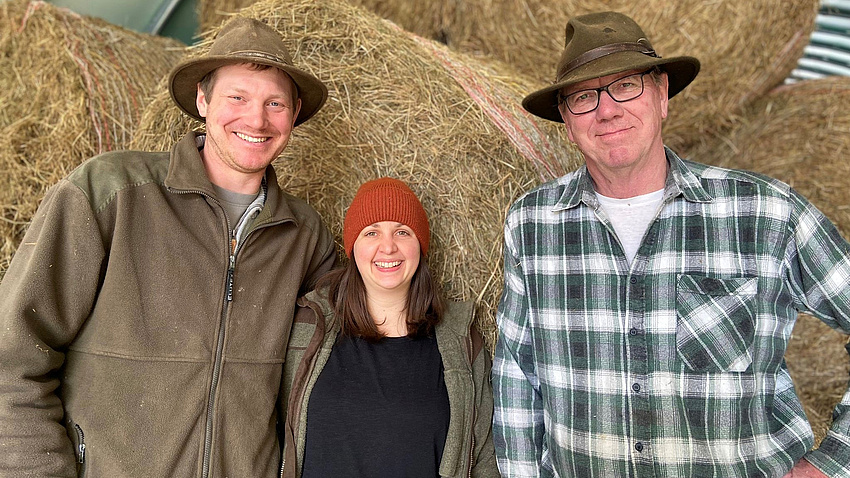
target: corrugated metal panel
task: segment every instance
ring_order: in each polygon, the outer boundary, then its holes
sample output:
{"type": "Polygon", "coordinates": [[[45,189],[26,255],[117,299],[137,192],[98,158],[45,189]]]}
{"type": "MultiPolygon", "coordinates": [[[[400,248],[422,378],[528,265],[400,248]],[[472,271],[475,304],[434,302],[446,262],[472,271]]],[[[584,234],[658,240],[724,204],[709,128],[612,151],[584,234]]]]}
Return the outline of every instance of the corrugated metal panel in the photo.
{"type": "Polygon", "coordinates": [[[850,0],[821,0],[821,6],[820,11],[816,18],[815,30],[812,34],[809,46],[805,48],[803,57],[798,61],[798,68],[794,69],[786,82],[791,83],[807,79],[815,79],[833,75],[850,76],[850,0]]]}

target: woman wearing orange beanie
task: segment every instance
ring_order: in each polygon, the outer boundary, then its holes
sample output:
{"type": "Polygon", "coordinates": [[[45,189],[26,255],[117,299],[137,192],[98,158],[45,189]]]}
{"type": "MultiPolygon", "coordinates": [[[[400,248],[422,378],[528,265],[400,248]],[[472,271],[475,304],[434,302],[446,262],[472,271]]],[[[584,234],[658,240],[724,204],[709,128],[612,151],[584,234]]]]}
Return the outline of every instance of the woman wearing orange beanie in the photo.
{"type": "Polygon", "coordinates": [[[489,382],[490,356],[482,347],[481,335],[473,328],[472,303],[444,302],[425,261],[430,242],[429,220],[419,200],[406,184],[393,178],[382,178],[362,184],[345,216],[343,237],[348,266],[332,272],[321,280],[317,289],[299,300],[284,367],[281,399],[283,422],[281,437],[284,443],[283,477],[498,477],[491,433],[492,391],[489,382]]]}

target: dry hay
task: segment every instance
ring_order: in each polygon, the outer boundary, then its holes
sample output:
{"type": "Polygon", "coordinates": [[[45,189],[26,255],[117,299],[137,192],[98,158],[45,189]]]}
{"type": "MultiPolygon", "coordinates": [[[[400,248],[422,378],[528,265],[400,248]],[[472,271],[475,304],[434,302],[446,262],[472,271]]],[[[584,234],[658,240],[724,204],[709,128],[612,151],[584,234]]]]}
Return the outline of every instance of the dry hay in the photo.
{"type": "Polygon", "coordinates": [[[255,3],[257,0],[198,0],[197,2],[199,25],[201,31],[205,32],[218,26],[233,13],[238,11],[255,3]]]}
{"type": "MultiPolygon", "coordinates": [[[[691,55],[701,59],[702,71],[696,81],[671,102],[671,116],[665,125],[665,141],[671,147],[685,153],[705,138],[721,134],[741,105],[746,105],[783,81],[794,67],[810,37],[820,0],[785,1],[781,0],[719,0],[708,2],[701,0],[652,0],[641,2],[630,0],[485,0],[465,1],[351,0],[353,4],[360,5],[421,36],[444,42],[453,50],[496,58],[513,66],[518,73],[540,80],[539,87],[554,79],[555,66],[563,46],[565,24],[571,16],[611,9],[628,14],[643,27],[656,49],[664,56],[691,55]]],[[[219,12],[232,11],[251,4],[253,0],[202,0],[202,25],[214,25],[221,17],[219,12]]]]}
{"type": "MultiPolygon", "coordinates": [[[[388,174],[409,183],[430,214],[433,239],[429,262],[451,298],[478,299],[480,325],[491,343],[495,336],[494,313],[502,287],[502,224],[507,207],[518,195],[545,180],[577,167],[578,158],[559,125],[532,117],[519,108],[519,100],[532,82],[507,76],[500,65],[488,65],[452,52],[441,46],[403,31],[393,24],[339,0],[270,0],[256,4],[240,13],[269,23],[287,38],[296,63],[314,73],[329,86],[328,104],[317,116],[295,130],[294,138],[276,165],[283,188],[307,200],[319,211],[334,234],[339,238],[344,210],[362,182],[388,174]]],[[[154,120],[134,145],[140,149],[159,149],[169,145],[188,129],[163,90],[144,115],[154,120]],[[160,134],[163,123],[171,135],[167,138],[160,134]]],[[[194,53],[202,52],[207,46],[201,45],[194,53]]]]}
{"type": "Polygon", "coordinates": [[[45,3],[11,0],[0,3],[0,120],[0,195],[2,247],[0,251],[0,276],[4,272],[39,202],[48,188],[85,159],[100,152],[126,147],[149,95],[160,78],[180,56],[181,44],[171,40],[130,32],[97,19],[83,17],[45,3]]]}
{"type": "MultiPolygon", "coordinates": [[[[850,111],[846,107],[850,99],[850,77],[834,77],[821,80],[810,80],[778,88],[750,106],[727,134],[701,146],[691,154],[692,159],[707,163],[759,172],[787,182],[809,199],[835,223],[845,238],[850,237],[850,196],[847,189],[850,167],[846,157],[850,149],[850,111]]],[[[848,340],[847,336],[832,330],[813,317],[802,315],[796,326],[786,358],[803,403],[819,439],[823,437],[831,420],[831,412],[847,387],[850,362],[843,346],[848,340]]]]}

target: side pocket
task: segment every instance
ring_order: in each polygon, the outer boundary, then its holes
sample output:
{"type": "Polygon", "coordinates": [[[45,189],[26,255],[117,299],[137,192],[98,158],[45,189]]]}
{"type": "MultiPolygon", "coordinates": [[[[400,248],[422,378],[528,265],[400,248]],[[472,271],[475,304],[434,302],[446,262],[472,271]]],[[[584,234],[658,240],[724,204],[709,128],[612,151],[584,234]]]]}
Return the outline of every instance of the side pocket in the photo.
{"type": "Polygon", "coordinates": [[[757,277],[722,279],[694,275],[680,274],[677,281],[677,323],[676,338],[678,355],[689,370],[696,372],[742,372],[747,370],[752,362],[752,347],[755,330],[755,300],[757,292],[757,277]]]}
{"type": "Polygon", "coordinates": [[[77,468],[77,476],[82,478],[85,474],[86,450],[85,436],[83,430],[80,425],[69,421],[68,424],[68,431],[74,450],[77,468]]]}

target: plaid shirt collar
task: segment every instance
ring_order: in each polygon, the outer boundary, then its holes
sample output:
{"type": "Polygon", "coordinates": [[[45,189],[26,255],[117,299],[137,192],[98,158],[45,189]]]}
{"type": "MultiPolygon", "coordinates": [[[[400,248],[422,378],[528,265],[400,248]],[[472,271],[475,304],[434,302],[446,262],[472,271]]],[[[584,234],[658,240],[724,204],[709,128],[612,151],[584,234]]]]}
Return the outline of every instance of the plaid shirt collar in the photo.
{"type": "MultiPolygon", "coordinates": [[[[705,189],[697,176],[692,172],[678,155],[665,146],[665,152],[669,167],[666,180],[664,202],[682,194],[685,200],[692,202],[710,202],[714,199],[709,192],[705,189]]],[[[564,184],[564,193],[554,206],[552,211],[559,211],[574,208],[582,202],[594,209],[598,209],[598,202],[592,179],[586,165],[582,165],[573,175],[569,175],[564,184]]]]}

